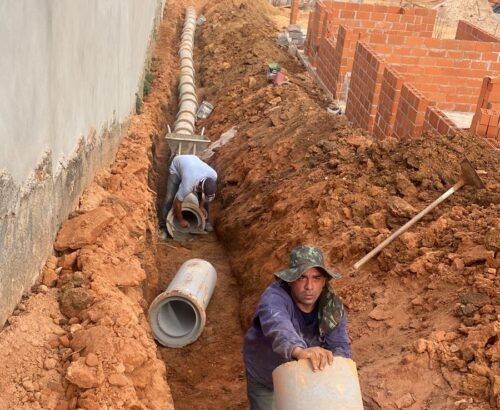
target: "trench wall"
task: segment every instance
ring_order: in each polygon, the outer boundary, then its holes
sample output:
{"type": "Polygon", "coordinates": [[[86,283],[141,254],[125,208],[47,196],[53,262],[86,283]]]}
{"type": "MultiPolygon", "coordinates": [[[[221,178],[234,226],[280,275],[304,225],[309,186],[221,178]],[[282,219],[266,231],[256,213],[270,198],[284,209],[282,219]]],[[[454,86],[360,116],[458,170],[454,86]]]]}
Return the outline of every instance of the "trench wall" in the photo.
{"type": "Polygon", "coordinates": [[[142,95],[142,86],[152,38],[163,12],[164,0],[123,1],[81,0],[66,2],[17,0],[0,0],[0,87],[2,94],[0,101],[0,135],[2,139],[0,154],[0,326],[4,322],[24,293],[36,281],[40,269],[52,249],[52,245],[59,227],[74,207],[85,186],[93,179],[95,171],[113,159],[130,114],[136,107],[136,94],[142,95]]]}

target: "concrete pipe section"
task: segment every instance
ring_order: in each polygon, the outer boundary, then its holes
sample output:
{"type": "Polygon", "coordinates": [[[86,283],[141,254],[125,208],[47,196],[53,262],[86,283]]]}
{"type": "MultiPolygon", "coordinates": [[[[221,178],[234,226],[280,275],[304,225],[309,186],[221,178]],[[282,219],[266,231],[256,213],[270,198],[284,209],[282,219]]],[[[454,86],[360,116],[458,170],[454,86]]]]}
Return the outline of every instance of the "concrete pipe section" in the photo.
{"type": "Polygon", "coordinates": [[[187,345],[197,340],[203,331],[206,321],[206,309],[213,293],[217,279],[216,269],[207,261],[200,259],[190,259],[181,266],[166,290],[155,298],[150,307],[148,317],[155,339],[165,347],[179,348],[187,345]]]}
{"type": "Polygon", "coordinates": [[[306,360],[294,361],[283,364],[274,370],[272,375],[273,379],[276,406],[276,410],[302,410],[306,409],[323,410],[363,410],[363,404],[355,362],[350,359],[335,356],[332,366],[327,365],[324,370],[313,372],[310,362],[306,360]]]}
{"type": "Polygon", "coordinates": [[[181,66],[179,84],[179,109],[174,126],[173,132],[169,129],[166,138],[171,149],[172,155],[181,154],[192,154],[196,155],[204,150],[209,145],[210,140],[201,133],[201,135],[196,135],[196,114],[198,107],[198,102],[196,94],[194,62],[193,64],[194,36],[196,28],[196,13],[193,7],[187,7],[186,13],[179,51],[180,65],[181,66]]]}
{"type": "Polygon", "coordinates": [[[190,223],[190,228],[182,228],[174,214],[173,206],[166,218],[166,224],[167,230],[171,237],[176,240],[185,240],[190,238],[189,235],[193,233],[204,233],[206,220],[199,206],[198,200],[194,194],[189,194],[182,203],[182,207],[181,209],[183,217],[190,223]]]}
{"type": "Polygon", "coordinates": [[[195,130],[196,112],[198,104],[196,96],[195,77],[193,61],[194,35],[196,27],[196,14],[194,9],[190,7],[186,9],[185,21],[182,36],[182,41],[179,53],[181,64],[181,76],[179,82],[179,107],[180,107],[174,127],[174,134],[194,135],[195,130]]]}

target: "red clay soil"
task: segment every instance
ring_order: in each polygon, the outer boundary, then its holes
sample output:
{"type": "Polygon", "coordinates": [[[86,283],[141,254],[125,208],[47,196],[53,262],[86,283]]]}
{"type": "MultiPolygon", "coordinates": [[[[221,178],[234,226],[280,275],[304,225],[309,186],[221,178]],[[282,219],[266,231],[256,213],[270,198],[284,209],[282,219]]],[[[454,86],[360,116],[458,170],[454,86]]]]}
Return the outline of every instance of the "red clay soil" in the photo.
{"type": "Polygon", "coordinates": [[[273,44],[276,32],[263,10],[263,1],[226,1],[219,2],[206,11],[207,20],[199,39],[205,95],[216,107],[212,116],[201,124],[215,137],[236,125],[239,134],[218,152],[214,162],[220,176],[219,215],[214,226],[227,249],[242,295],[242,323],[246,329],[261,291],[273,280],[273,273],[287,264],[287,254],[297,243],[311,243],[322,247],[329,262],[345,275],[335,286],[349,310],[351,336],[366,408],[494,408],[500,405],[499,323],[500,211],[500,156],[481,141],[465,134],[452,139],[429,135],[410,141],[383,140],[375,141],[350,128],[341,118],[326,113],[326,104],[298,61],[273,44]],[[357,273],[351,265],[455,183],[460,177],[460,162],[465,156],[480,170],[488,189],[477,191],[465,186],[357,273]],[[266,82],[264,68],[270,62],[279,62],[289,77],[290,85],[274,86],[266,82]]]}
{"type": "Polygon", "coordinates": [[[145,100],[142,114],[133,117],[114,164],[99,173],[60,232],[55,244],[56,256],[49,258],[43,272],[43,283],[24,298],[0,334],[0,409],[173,409],[242,409],[246,403],[241,356],[242,337],[261,292],[273,279],[273,273],[287,264],[287,253],[299,242],[321,246],[329,263],[345,275],[334,286],[347,306],[354,354],[366,409],[492,409],[500,406],[500,277],[500,155],[469,135],[449,139],[430,135],[410,141],[375,140],[349,127],[341,117],[326,113],[327,101],[296,59],[275,44],[277,29],[270,19],[274,12],[264,0],[220,0],[201,10],[208,20],[198,31],[195,55],[201,95],[216,105],[213,114],[201,124],[213,140],[235,125],[239,131],[234,139],[218,150],[212,162],[220,177],[219,193],[213,213],[219,244],[212,233],[187,243],[157,242],[157,211],[164,195],[169,151],[163,139],[167,123],[172,124],[176,108],[175,85],[178,68],[177,49],[185,2],[168,3],[152,61],[153,91],[145,100]],[[200,339],[184,349],[161,348],[153,342],[146,315],[150,300],[164,289],[182,262],[196,256],[212,261],[219,274],[216,290],[207,311],[208,323],[200,339]],[[468,157],[489,189],[462,188],[357,273],[353,263],[457,181],[462,157],[468,157]],[[264,68],[270,62],[280,62],[291,83],[276,87],[266,82],[264,68]]]}

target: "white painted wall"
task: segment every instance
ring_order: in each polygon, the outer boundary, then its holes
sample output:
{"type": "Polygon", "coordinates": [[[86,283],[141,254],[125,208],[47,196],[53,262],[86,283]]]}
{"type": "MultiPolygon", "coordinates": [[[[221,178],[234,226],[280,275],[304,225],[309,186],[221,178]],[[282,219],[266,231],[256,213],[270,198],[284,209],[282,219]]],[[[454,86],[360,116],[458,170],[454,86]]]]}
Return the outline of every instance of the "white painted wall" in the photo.
{"type": "Polygon", "coordinates": [[[0,0],[0,172],[8,172],[20,185],[27,178],[47,150],[52,151],[53,167],[71,156],[80,137],[87,135],[93,126],[98,131],[115,120],[122,123],[135,107],[135,95],[144,67],[146,53],[156,13],[164,0],[0,0]]]}
{"type": "Polygon", "coordinates": [[[154,28],[163,11],[165,0],[0,0],[0,329],[21,297],[38,279],[41,266],[53,251],[52,245],[60,225],[78,202],[78,198],[99,168],[108,165],[113,159],[131,112],[135,110],[135,94],[141,89],[146,61],[154,28]],[[96,129],[95,139],[79,145],[82,137],[87,137],[91,129],[96,129]],[[37,167],[41,170],[34,178],[37,167]]]}

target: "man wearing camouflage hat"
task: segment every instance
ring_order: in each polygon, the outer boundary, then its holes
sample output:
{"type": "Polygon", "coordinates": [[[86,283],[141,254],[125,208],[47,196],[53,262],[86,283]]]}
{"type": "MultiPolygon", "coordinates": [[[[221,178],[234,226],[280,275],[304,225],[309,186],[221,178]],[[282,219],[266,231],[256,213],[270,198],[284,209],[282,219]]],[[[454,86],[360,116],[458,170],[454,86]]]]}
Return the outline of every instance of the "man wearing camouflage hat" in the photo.
{"type": "Polygon", "coordinates": [[[325,268],[321,250],[315,246],[302,245],[293,249],[290,256],[288,269],[275,273],[277,280],[265,290],[259,302],[250,328],[245,335],[243,350],[247,381],[247,392],[251,410],[274,410],[274,397],[272,377],[273,370],[280,365],[289,361],[304,359],[310,360],[313,370],[318,371],[333,363],[334,356],[350,358],[352,354],[347,329],[347,319],[342,302],[335,294],[328,283],[330,279],[338,279],[341,275],[325,268]]]}

